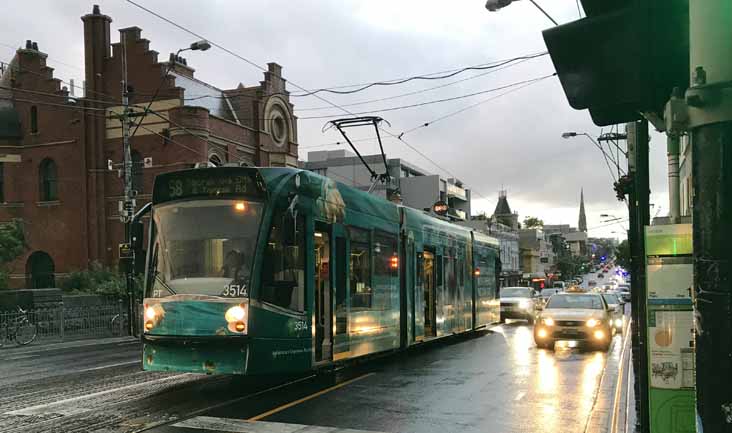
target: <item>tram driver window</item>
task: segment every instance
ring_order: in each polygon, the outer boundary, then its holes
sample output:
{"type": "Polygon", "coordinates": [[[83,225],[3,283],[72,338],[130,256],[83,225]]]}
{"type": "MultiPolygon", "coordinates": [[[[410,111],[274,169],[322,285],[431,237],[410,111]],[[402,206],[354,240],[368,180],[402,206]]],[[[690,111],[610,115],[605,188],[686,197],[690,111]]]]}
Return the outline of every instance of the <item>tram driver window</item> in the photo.
{"type": "Polygon", "coordinates": [[[350,286],[351,306],[354,310],[360,308],[369,310],[372,306],[372,300],[373,292],[370,280],[371,268],[369,242],[369,232],[364,230],[352,228],[349,231],[351,239],[350,260],[350,286]]]}
{"type": "Polygon", "coordinates": [[[283,210],[274,215],[269,237],[265,252],[261,276],[262,280],[262,291],[260,296],[262,301],[295,311],[304,311],[305,301],[304,276],[304,221],[300,215],[294,220],[286,215],[283,210]]]}

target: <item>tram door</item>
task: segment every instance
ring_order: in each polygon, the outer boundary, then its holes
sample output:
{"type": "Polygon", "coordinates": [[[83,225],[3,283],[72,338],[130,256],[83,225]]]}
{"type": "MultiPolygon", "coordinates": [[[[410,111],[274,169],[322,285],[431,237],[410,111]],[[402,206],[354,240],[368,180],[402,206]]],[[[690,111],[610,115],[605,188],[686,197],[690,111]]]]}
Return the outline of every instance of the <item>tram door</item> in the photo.
{"type": "Polygon", "coordinates": [[[317,225],[314,233],[315,279],[315,338],[314,345],[316,362],[329,361],[332,357],[332,307],[331,262],[330,234],[326,227],[317,225]]]}
{"type": "Polygon", "coordinates": [[[423,268],[424,306],[424,333],[425,337],[431,337],[436,336],[436,316],[435,281],[435,258],[434,253],[428,251],[424,251],[423,256],[423,268]]]}

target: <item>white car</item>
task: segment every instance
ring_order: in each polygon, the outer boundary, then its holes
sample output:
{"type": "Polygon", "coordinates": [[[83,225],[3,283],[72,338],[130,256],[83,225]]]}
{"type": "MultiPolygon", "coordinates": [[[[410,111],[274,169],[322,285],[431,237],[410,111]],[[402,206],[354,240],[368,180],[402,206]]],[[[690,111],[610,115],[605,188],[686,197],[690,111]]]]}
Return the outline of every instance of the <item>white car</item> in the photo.
{"type": "Polygon", "coordinates": [[[529,287],[505,287],[500,289],[500,322],[503,323],[507,319],[522,319],[527,320],[530,325],[534,323],[537,307],[537,295],[533,288],[529,287]]]}

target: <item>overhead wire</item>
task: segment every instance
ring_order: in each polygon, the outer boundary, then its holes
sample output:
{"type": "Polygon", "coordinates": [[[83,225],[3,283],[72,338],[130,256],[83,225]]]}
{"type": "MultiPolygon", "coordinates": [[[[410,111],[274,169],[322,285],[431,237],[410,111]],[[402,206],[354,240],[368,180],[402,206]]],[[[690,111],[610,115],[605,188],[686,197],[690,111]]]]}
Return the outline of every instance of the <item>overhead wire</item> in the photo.
{"type": "Polygon", "coordinates": [[[304,97],[314,95],[322,92],[326,92],[341,95],[351,94],[360,92],[375,86],[387,86],[398,85],[417,80],[439,80],[449,78],[467,71],[474,70],[480,70],[493,69],[521,60],[527,60],[549,54],[545,52],[542,53],[517,57],[498,62],[492,65],[480,66],[475,66],[465,67],[446,74],[433,76],[414,76],[398,80],[374,82],[364,85],[356,89],[343,91],[332,89],[334,88],[321,88],[301,94],[291,94],[292,97],[304,97]]]}
{"type": "MultiPolygon", "coordinates": [[[[454,111],[448,113],[426,122],[422,122],[412,128],[405,130],[397,135],[397,137],[390,137],[392,138],[396,138],[410,133],[421,128],[427,127],[453,116],[486,103],[497,99],[501,97],[537,83],[552,76],[551,74],[547,76],[538,78],[532,81],[507,91],[454,111]]],[[[309,146],[300,146],[301,149],[306,148],[314,148],[345,144],[341,141],[332,142],[309,146]]],[[[377,138],[374,136],[372,137],[355,140],[351,140],[354,142],[361,141],[372,141],[377,138]]]]}
{"type": "MultiPolygon", "coordinates": [[[[260,65],[208,38],[181,25],[162,15],[147,8],[132,0],[126,0],[127,2],[144,11],[193,36],[207,41],[212,45],[233,56],[258,69],[266,72],[268,70],[260,65]]],[[[440,165],[410,144],[387,129],[380,127],[380,129],[390,136],[396,138],[406,146],[411,149],[431,163],[436,167],[446,173],[456,178],[451,172],[440,165]]],[[[313,96],[330,105],[341,110],[345,113],[351,115],[357,115],[346,109],[324,98],[318,94],[313,94],[313,96]]],[[[287,80],[291,85],[305,92],[309,92],[306,89],[291,80],[287,80]]],[[[486,197],[473,188],[477,196],[486,197]]]]}
{"type": "Polygon", "coordinates": [[[526,83],[520,86],[478,102],[441,116],[427,122],[424,122],[419,125],[405,131],[401,134],[407,134],[421,128],[427,127],[436,123],[463,112],[499,98],[506,95],[517,91],[537,83],[553,76],[557,73],[537,78],[526,83]]]}
{"type": "MultiPolygon", "coordinates": [[[[543,79],[556,75],[556,72],[551,74],[527,80],[519,81],[502,86],[462,95],[434,100],[411,104],[399,106],[349,113],[352,115],[360,115],[394,111],[412,108],[463,99],[483,94],[490,93],[543,79]]],[[[300,120],[325,119],[340,116],[337,114],[327,114],[329,115],[308,116],[304,116],[297,118],[300,120]]]]}
{"type": "MultiPolygon", "coordinates": [[[[326,87],[329,89],[339,89],[344,88],[359,87],[367,85],[372,83],[375,81],[366,82],[353,84],[330,86],[326,87]]],[[[426,76],[430,76],[453,72],[461,70],[463,68],[455,68],[451,69],[435,72],[422,74],[420,75],[426,76]]],[[[510,59],[501,59],[494,61],[485,63],[473,66],[479,67],[491,65],[495,65],[497,63],[501,63],[507,60],[512,60],[510,59]]],[[[380,80],[378,81],[388,82],[399,81],[404,80],[411,77],[402,77],[398,78],[384,80],[380,80]]],[[[542,52],[530,53],[524,56],[532,56],[536,55],[538,57],[549,53],[546,51],[540,51],[542,52]]],[[[307,92],[317,89],[311,89],[307,92]]]]}
{"type": "MultiPolygon", "coordinates": [[[[60,81],[60,83],[65,84],[73,88],[78,88],[84,90],[85,94],[90,93],[108,97],[113,101],[119,102],[121,105],[121,100],[117,99],[116,97],[102,92],[96,91],[91,90],[87,88],[83,88],[83,86],[79,86],[63,80],[59,78],[54,78],[60,81]]],[[[26,72],[40,77],[45,79],[48,78],[47,76],[38,72],[25,68],[23,68],[18,65],[14,65],[10,62],[4,61],[2,63],[6,64],[9,67],[13,67],[17,71],[22,72],[26,72]]]]}
{"type": "MultiPolygon", "coordinates": [[[[532,59],[527,59],[508,65],[501,68],[494,69],[469,77],[447,83],[437,86],[427,88],[392,96],[368,100],[345,104],[341,104],[342,107],[348,107],[368,104],[377,102],[381,102],[419,94],[438,89],[443,88],[478,78],[512,67],[531,60],[532,59]]],[[[333,108],[330,106],[321,106],[317,107],[295,108],[295,111],[299,112],[320,110],[333,108]]]]}

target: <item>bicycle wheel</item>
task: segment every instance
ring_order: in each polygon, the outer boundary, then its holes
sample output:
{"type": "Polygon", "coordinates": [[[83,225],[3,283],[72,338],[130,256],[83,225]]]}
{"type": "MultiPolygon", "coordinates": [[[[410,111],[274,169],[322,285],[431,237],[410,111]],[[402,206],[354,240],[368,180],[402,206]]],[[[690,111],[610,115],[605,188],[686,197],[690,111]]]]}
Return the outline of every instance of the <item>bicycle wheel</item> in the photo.
{"type": "Polygon", "coordinates": [[[116,337],[122,335],[122,323],[121,316],[118,314],[112,318],[110,325],[111,334],[116,337]]]}
{"type": "Polygon", "coordinates": [[[37,335],[37,326],[29,321],[25,320],[17,325],[15,332],[15,340],[18,345],[25,345],[29,344],[34,341],[37,335]]]}

